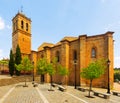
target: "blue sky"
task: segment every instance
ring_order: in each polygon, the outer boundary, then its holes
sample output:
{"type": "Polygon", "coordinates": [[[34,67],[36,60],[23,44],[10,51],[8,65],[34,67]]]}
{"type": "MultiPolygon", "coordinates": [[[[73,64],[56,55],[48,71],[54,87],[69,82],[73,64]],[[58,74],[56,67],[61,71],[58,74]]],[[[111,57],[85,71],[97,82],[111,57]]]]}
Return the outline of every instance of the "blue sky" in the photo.
{"type": "Polygon", "coordinates": [[[59,41],[65,36],[78,36],[82,34],[86,34],[89,36],[91,35],[102,34],[108,31],[114,31],[114,38],[115,42],[114,47],[115,48],[114,53],[114,67],[120,67],[120,45],[119,47],[120,41],[120,0],[0,0],[0,59],[4,58],[3,57],[7,58],[9,57],[9,53],[12,46],[12,23],[11,21],[14,16],[19,12],[17,11],[21,11],[21,6],[23,6],[23,13],[32,20],[32,49],[35,50],[44,42],[48,42],[55,43],[59,41]]]}

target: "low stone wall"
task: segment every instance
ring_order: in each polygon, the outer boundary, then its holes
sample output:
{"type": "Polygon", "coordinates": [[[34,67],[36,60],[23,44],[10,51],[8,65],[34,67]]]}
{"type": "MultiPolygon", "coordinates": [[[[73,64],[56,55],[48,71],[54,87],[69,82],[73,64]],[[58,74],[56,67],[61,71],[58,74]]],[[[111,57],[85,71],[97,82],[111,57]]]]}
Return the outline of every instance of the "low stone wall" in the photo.
{"type": "MultiPolygon", "coordinates": [[[[24,82],[25,81],[25,77],[27,82],[32,82],[33,81],[33,77],[29,75],[30,76],[26,75],[28,76],[16,76],[9,78],[4,78],[0,79],[0,86],[2,86],[14,84],[21,82],[24,82]]],[[[40,81],[40,80],[39,76],[35,76],[35,82],[39,83],[40,81]]]]}

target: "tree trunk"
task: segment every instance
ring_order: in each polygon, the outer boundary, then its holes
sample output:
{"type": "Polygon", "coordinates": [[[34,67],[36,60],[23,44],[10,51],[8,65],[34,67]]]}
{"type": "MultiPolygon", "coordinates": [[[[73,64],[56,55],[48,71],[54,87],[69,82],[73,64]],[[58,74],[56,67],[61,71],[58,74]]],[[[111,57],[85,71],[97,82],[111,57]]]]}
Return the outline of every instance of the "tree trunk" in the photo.
{"type": "Polygon", "coordinates": [[[27,78],[26,73],[25,71],[24,71],[25,83],[24,87],[27,87],[26,78],[27,78]]]}
{"type": "Polygon", "coordinates": [[[26,85],[26,81],[25,70],[24,72],[25,82],[25,87],[26,85]]]}
{"type": "Polygon", "coordinates": [[[50,75],[51,81],[51,85],[50,89],[52,90],[52,75],[50,75]]]}
{"type": "Polygon", "coordinates": [[[66,86],[67,85],[66,74],[63,78],[63,85],[66,86]]]}
{"type": "Polygon", "coordinates": [[[65,74],[64,79],[64,87],[67,88],[67,76],[65,74]]]}
{"type": "Polygon", "coordinates": [[[90,92],[92,89],[92,80],[90,80],[90,83],[89,92],[88,96],[90,97],[90,92]]]}

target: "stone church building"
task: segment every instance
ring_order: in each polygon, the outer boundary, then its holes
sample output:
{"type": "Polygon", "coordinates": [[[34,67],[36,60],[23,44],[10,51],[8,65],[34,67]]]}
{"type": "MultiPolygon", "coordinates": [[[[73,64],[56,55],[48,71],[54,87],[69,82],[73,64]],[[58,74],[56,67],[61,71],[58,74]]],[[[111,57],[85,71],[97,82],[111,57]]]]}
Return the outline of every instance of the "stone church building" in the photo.
{"type": "MultiPolygon", "coordinates": [[[[46,43],[46,42],[39,46],[37,51],[35,51],[31,50],[31,39],[33,35],[31,33],[31,19],[27,17],[22,13],[18,12],[12,20],[13,27],[12,34],[12,49],[14,54],[16,49],[17,44],[18,44],[21,50],[22,56],[28,55],[31,60],[31,62],[34,62],[34,72],[36,75],[36,62],[41,58],[46,57],[49,62],[50,62],[52,58],[56,57],[58,58],[58,62],[64,66],[69,69],[70,72],[67,78],[67,84],[70,85],[74,85],[75,81],[75,72],[76,74],[76,81],[77,85],[87,85],[89,82],[86,80],[82,78],[81,79],[80,72],[83,70],[81,69],[87,67],[89,63],[98,59],[102,59],[101,58],[110,60],[109,72],[110,76],[110,85],[113,86],[113,64],[114,57],[113,59],[114,49],[113,32],[111,32],[109,31],[103,34],[96,35],[90,36],[84,35],[80,35],[77,37],[65,37],[59,41],[55,44],[50,43],[46,43]]],[[[93,80],[93,85],[96,86],[103,87],[107,87],[108,74],[107,69],[105,73],[101,78],[93,80]]],[[[62,77],[58,76],[53,76],[53,81],[57,83],[61,80],[62,77]]],[[[45,74],[47,75],[43,75],[43,81],[48,82],[50,81],[49,75],[45,74]]]]}

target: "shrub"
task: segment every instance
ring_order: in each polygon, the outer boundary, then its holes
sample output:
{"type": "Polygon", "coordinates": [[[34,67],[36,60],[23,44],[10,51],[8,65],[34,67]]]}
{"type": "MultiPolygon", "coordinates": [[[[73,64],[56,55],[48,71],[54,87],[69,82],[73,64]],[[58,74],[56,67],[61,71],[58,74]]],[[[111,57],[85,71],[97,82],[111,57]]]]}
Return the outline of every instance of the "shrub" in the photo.
{"type": "Polygon", "coordinates": [[[114,75],[114,80],[115,82],[120,81],[120,73],[118,72],[117,71],[114,75]]]}

